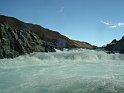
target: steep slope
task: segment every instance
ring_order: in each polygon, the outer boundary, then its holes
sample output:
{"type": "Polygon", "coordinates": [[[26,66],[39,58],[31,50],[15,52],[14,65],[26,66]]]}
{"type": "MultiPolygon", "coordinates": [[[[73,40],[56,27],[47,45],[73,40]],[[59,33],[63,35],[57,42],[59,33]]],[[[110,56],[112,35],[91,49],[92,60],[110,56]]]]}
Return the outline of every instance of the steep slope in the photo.
{"type": "Polygon", "coordinates": [[[0,56],[1,58],[14,57],[22,54],[34,52],[41,51],[45,52],[51,51],[51,52],[55,51],[54,48],[60,49],[62,50],[64,48],[94,48],[93,46],[85,42],[75,41],[76,40],[71,40],[67,37],[59,33],[42,27],[42,26],[34,24],[29,23],[25,23],[13,17],[3,16],[5,15],[0,15],[0,48],[1,46],[0,56]]]}
{"type": "Polygon", "coordinates": [[[34,32],[38,35],[40,36],[40,38],[46,41],[52,42],[56,47],[56,48],[60,49],[65,48],[95,48],[93,46],[86,42],[82,42],[74,40],[72,40],[65,36],[60,34],[60,33],[53,31],[52,31],[48,29],[46,29],[38,25],[30,24],[26,24],[28,28],[34,32]]]}
{"type": "Polygon", "coordinates": [[[21,55],[28,53],[28,54],[34,52],[54,52],[55,50],[54,51],[54,46],[52,44],[41,39],[40,38],[37,34],[35,34],[32,30],[28,29],[24,23],[16,19],[11,17],[1,16],[0,17],[0,58],[11,58],[21,55]]]}

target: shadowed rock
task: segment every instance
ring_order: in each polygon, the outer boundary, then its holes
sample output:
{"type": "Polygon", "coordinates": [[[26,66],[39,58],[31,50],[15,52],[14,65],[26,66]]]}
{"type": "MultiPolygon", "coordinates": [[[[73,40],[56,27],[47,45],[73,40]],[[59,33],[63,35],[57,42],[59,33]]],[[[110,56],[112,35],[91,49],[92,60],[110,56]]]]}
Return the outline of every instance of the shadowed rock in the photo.
{"type": "Polygon", "coordinates": [[[122,53],[124,53],[124,37],[123,35],[122,39],[121,39],[118,41],[114,39],[110,44],[106,44],[108,45],[104,48],[108,51],[111,51],[113,53],[117,52],[122,53]]]}

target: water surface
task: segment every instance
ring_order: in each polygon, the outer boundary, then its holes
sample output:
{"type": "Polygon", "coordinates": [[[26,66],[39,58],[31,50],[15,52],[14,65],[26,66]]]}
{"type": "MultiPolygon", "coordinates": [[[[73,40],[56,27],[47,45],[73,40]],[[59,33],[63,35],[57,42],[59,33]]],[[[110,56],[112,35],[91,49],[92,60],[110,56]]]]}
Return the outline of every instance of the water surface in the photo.
{"type": "Polygon", "coordinates": [[[75,50],[66,50],[62,52],[58,51],[54,53],[35,53],[28,55],[20,56],[16,58],[12,59],[0,59],[0,93],[124,93],[124,55],[122,54],[108,54],[103,51],[88,50],[82,49],[77,49],[75,50]]]}

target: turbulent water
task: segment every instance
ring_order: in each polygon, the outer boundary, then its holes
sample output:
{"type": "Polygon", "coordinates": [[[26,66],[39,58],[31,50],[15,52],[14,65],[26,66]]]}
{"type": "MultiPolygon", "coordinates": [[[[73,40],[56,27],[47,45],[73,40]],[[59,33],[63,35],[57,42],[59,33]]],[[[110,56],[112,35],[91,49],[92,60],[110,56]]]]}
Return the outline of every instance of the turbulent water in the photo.
{"type": "Polygon", "coordinates": [[[88,50],[82,49],[78,49],[74,50],[66,50],[62,52],[58,51],[54,53],[35,53],[28,55],[22,56],[12,59],[0,59],[0,93],[124,93],[124,55],[122,54],[108,54],[103,51],[88,50]]]}

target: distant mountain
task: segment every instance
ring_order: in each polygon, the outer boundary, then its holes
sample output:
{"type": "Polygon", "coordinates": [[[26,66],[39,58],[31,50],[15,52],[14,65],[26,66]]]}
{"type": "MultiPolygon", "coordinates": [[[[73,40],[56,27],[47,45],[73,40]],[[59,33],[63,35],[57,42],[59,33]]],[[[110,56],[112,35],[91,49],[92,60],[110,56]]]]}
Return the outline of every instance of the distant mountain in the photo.
{"type": "Polygon", "coordinates": [[[120,53],[124,53],[124,36],[119,40],[117,41],[115,38],[110,44],[106,44],[108,45],[104,48],[108,51],[111,51],[112,53],[119,52],[120,53]]]}
{"type": "Polygon", "coordinates": [[[0,49],[1,47],[0,54],[0,58],[10,58],[18,56],[23,54],[35,52],[53,52],[55,51],[54,48],[60,49],[62,50],[64,48],[86,48],[91,49],[96,47],[94,46],[93,46],[86,42],[83,42],[72,40],[65,36],[55,31],[50,30],[42,27],[42,26],[34,24],[29,23],[25,23],[13,17],[3,16],[5,15],[0,15],[0,49]]]}

